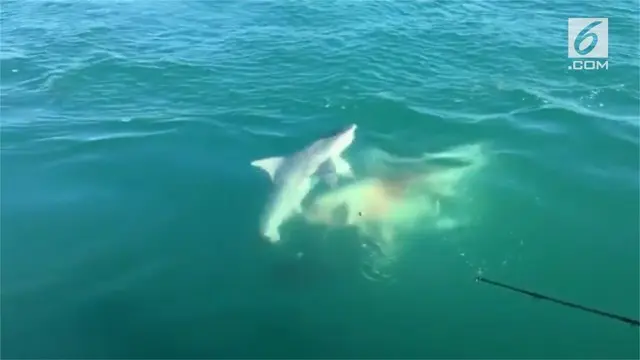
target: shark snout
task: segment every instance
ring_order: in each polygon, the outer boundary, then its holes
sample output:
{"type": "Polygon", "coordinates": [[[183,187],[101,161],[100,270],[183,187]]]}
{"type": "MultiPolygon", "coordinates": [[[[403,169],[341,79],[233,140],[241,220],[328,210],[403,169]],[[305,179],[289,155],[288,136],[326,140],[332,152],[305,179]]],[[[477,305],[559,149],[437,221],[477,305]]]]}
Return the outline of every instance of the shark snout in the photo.
{"type": "Polygon", "coordinates": [[[346,126],[339,129],[335,129],[330,132],[326,137],[329,138],[338,139],[348,137],[354,137],[355,135],[355,130],[357,129],[357,125],[355,124],[350,124],[346,126]]]}
{"type": "Polygon", "coordinates": [[[338,133],[334,138],[339,148],[344,149],[351,145],[355,138],[355,131],[357,128],[357,124],[350,124],[338,133]]]}
{"type": "Polygon", "coordinates": [[[355,130],[357,129],[357,125],[355,124],[350,124],[345,128],[343,132],[342,131],[343,136],[346,136],[355,137],[355,130]]]}

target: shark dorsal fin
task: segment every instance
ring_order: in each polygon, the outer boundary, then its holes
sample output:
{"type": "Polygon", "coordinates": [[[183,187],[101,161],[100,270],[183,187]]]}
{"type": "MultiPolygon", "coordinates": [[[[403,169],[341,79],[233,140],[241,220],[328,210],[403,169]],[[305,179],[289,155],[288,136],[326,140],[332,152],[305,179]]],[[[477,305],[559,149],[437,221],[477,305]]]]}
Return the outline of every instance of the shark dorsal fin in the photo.
{"type": "Polygon", "coordinates": [[[272,181],[274,180],[276,172],[284,160],[284,157],[269,157],[271,158],[266,158],[253,161],[251,165],[262,169],[263,170],[268,173],[272,181]]]}

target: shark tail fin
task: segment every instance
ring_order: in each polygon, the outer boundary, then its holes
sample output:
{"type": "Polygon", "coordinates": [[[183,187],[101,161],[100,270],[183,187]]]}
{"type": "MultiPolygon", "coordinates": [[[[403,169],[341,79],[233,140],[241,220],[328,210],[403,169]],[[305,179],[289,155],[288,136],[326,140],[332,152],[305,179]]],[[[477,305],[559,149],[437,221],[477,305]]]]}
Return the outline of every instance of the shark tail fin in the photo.
{"type": "Polygon", "coordinates": [[[263,234],[266,239],[271,243],[276,243],[280,241],[280,234],[278,228],[273,228],[269,229],[263,234]]]}

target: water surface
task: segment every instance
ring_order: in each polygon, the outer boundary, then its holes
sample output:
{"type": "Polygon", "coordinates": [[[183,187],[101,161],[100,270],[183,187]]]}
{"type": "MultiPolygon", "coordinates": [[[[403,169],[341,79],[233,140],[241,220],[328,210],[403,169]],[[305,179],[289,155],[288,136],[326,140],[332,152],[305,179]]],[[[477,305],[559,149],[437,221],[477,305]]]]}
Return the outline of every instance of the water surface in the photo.
{"type": "Polygon", "coordinates": [[[23,0],[2,2],[1,109],[2,354],[4,358],[321,358],[639,358],[638,328],[473,282],[477,274],[628,316],[639,318],[639,78],[638,2],[461,1],[143,1],[88,2],[23,0]],[[417,233],[402,239],[403,251],[394,266],[394,282],[372,282],[361,276],[359,239],[349,230],[326,233],[295,220],[283,232],[283,246],[273,248],[258,236],[258,220],[271,186],[263,173],[248,165],[252,160],[295,151],[322,134],[350,122],[359,123],[358,138],[347,156],[359,170],[358,155],[369,148],[409,157],[476,142],[491,143],[490,161],[465,192],[468,224],[453,231],[417,233]],[[569,72],[566,46],[567,16],[609,17],[609,70],[569,72]]]}

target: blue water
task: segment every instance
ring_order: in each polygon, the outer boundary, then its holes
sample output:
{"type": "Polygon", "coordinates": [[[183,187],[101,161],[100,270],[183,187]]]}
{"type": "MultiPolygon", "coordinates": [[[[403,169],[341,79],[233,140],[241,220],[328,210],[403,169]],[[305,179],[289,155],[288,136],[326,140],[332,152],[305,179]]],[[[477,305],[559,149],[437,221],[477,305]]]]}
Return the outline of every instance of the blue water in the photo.
{"type": "Polygon", "coordinates": [[[2,358],[639,358],[639,328],[473,281],[479,275],[636,319],[640,317],[639,172],[640,35],[638,2],[518,1],[199,1],[95,1],[4,0],[1,4],[1,197],[2,358]],[[249,165],[252,160],[295,152],[318,137],[349,122],[359,124],[357,139],[346,154],[358,175],[363,175],[362,155],[373,148],[404,158],[478,142],[489,144],[486,165],[469,183],[457,210],[469,221],[454,229],[412,233],[396,240],[402,245],[390,270],[394,281],[371,281],[362,274],[361,236],[347,228],[330,232],[295,219],[282,230],[283,241],[275,247],[260,237],[258,225],[271,185],[264,173],[249,165]],[[566,17],[609,17],[609,68],[592,71],[568,71],[566,17]]]}

